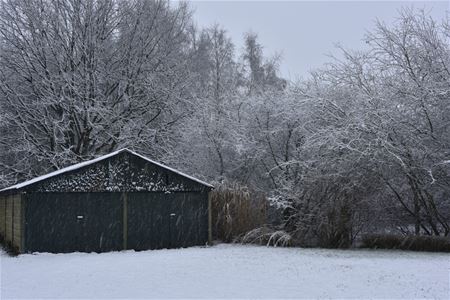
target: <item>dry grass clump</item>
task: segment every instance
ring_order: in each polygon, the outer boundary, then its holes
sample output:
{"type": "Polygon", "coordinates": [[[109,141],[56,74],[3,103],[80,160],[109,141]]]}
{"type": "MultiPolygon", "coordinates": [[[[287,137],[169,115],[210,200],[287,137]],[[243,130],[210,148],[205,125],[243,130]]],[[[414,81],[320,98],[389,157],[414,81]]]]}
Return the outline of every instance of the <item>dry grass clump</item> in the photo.
{"type": "Polygon", "coordinates": [[[215,189],[210,193],[211,203],[213,238],[225,242],[231,242],[244,235],[248,232],[265,224],[267,219],[267,207],[268,203],[265,194],[251,190],[247,186],[241,185],[235,182],[225,182],[220,184],[215,185],[215,189]]]}
{"type": "Polygon", "coordinates": [[[250,231],[243,236],[241,240],[242,243],[258,244],[262,245],[278,247],[276,246],[285,247],[293,246],[293,240],[292,236],[288,233],[282,230],[276,230],[266,226],[262,226],[264,227],[257,228],[250,231]]]}

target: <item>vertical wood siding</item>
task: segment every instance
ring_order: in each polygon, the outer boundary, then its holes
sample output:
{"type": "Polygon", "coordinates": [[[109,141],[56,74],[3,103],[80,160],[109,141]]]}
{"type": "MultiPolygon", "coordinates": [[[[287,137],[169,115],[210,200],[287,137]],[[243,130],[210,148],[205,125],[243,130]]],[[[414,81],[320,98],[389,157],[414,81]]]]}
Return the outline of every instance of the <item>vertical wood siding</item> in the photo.
{"type": "Polygon", "coordinates": [[[12,243],[15,248],[20,252],[21,252],[22,230],[22,206],[21,195],[19,194],[15,194],[17,195],[11,196],[13,204],[13,226],[13,230],[12,234],[13,238],[12,243]]]}
{"type": "Polygon", "coordinates": [[[20,193],[19,194],[4,196],[0,198],[0,233],[4,239],[5,244],[10,244],[16,250],[20,252],[22,251],[22,228],[23,230],[22,221],[22,202],[20,193]]]}
{"type": "Polygon", "coordinates": [[[0,196],[0,234],[2,239],[6,238],[5,237],[5,224],[6,218],[5,220],[6,206],[6,197],[4,196],[0,196]]]}
{"type": "Polygon", "coordinates": [[[13,215],[13,210],[12,199],[11,195],[6,197],[6,201],[5,226],[5,241],[9,243],[12,243],[13,227],[13,221],[12,223],[13,215]]]}

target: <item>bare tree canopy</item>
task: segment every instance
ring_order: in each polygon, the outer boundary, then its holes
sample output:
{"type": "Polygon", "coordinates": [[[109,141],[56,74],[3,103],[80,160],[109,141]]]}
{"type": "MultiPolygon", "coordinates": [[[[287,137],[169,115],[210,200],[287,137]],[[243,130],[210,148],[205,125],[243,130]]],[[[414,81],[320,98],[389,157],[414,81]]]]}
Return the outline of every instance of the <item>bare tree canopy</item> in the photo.
{"type": "Polygon", "coordinates": [[[8,149],[1,155],[11,155],[19,164],[5,165],[7,172],[13,172],[22,177],[42,170],[38,168],[30,171],[29,166],[42,164],[44,168],[59,168],[72,162],[84,159],[125,146],[143,147],[151,150],[154,154],[164,152],[169,126],[183,116],[187,98],[184,89],[187,72],[185,68],[188,44],[186,29],[190,22],[189,12],[185,4],[172,9],[166,1],[96,1],[92,0],[30,1],[3,1],[0,15],[1,63],[2,124],[6,124],[1,144],[8,149]]]}

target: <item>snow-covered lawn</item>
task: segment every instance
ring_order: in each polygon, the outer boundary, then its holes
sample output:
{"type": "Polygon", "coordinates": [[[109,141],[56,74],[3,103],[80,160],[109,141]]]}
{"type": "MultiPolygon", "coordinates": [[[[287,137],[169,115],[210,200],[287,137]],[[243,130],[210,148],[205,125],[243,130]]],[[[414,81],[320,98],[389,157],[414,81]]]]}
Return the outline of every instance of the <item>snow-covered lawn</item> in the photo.
{"type": "Polygon", "coordinates": [[[300,249],[296,248],[270,248],[255,246],[220,245],[209,248],[200,247],[183,249],[136,252],[132,251],[95,254],[74,253],[70,254],[41,254],[12,257],[1,254],[1,298],[180,298],[355,298],[434,298],[449,299],[450,255],[393,251],[300,249]]]}

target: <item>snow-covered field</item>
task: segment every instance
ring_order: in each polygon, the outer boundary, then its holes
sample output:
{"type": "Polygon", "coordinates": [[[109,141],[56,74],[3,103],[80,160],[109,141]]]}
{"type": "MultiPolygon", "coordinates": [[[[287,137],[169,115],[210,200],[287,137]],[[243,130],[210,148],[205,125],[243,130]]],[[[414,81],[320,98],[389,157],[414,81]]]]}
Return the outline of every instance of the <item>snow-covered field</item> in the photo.
{"type": "Polygon", "coordinates": [[[200,247],[183,249],[136,252],[132,251],[97,254],[41,254],[12,257],[1,254],[1,299],[12,298],[230,298],[403,298],[432,298],[449,299],[450,255],[393,251],[296,249],[233,245],[219,245],[211,248],[200,247]]]}

